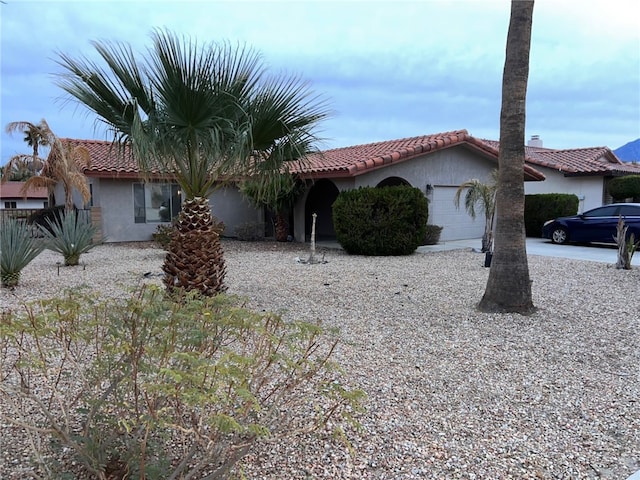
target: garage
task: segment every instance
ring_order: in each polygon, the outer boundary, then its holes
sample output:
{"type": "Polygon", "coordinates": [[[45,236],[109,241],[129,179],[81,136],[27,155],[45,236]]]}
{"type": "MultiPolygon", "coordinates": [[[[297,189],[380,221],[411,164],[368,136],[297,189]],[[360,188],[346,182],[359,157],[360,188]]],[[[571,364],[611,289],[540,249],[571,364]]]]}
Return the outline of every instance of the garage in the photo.
{"type": "Polygon", "coordinates": [[[481,238],[484,231],[484,212],[478,212],[475,221],[469,216],[464,208],[463,197],[461,201],[460,209],[456,208],[454,201],[457,186],[441,186],[435,185],[431,191],[428,197],[430,201],[429,206],[429,223],[442,226],[443,228],[440,239],[442,241],[481,238]]]}

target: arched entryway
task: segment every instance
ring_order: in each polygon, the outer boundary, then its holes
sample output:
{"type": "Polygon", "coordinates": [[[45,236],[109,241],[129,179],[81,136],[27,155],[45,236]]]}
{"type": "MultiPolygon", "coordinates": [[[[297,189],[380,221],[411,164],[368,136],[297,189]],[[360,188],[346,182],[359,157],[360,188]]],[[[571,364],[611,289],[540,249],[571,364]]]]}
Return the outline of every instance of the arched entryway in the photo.
{"type": "Polygon", "coordinates": [[[310,241],[312,226],[312,217],[313,213],[317,213],[316,224],[316,241],[329,240],[335,240],[335,232],[332,219],[332,206],[339,193],[338,189],[332,181],[323,179],[314,183],[311,187],[307,196],[305,204],[305,233],[306,241],[310,241]]]}
{"type": "Polygon", "coordinates": [[[388,177],[378,183],[375,187],[379,188],[391,186],[411,186],[411,184],[403,178],[393,176],[395,177],[388,177]]]}

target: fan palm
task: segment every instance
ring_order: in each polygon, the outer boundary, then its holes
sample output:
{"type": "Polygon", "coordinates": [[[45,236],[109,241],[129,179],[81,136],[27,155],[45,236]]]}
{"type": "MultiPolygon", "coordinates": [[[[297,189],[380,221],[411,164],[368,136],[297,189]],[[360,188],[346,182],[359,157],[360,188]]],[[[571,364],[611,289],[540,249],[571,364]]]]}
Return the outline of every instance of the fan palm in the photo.
{"type": "Polygon", "coordinates": [[[59,64],[65,69],[58,83],[71,97],[94,113],[114,133],[114,141],[120,149],[129,144],[143,174],[158,172],[171,175],[179,185],[185,198],[163,267],[167,287],[199,291],[210,296],[224,289],[225,266],[219,236],[215,231],[208,198],[221,180],[250,175],[262,161],[262,152],[274,149],[274,169],[258,169],[262,175],[280,174],[279,163],[303,157],[305,150],[294,147],[313,138],[313,129],[327,114],[324,102],[312,93],[304,82],[287,76],[268,77],[259,55],[251,49],[227,44],[199,44],[193,40],[178,37],[166,31],[155,31],[152,36],[153,44],[145,57],[138,57],[127,44],[93,42],[94,46],[106,66],[102,67],[85,57],[75,59],[60,53],[59,64]],[[277,145],[292,145],[285,159],[277,145]]]}
{"type": "Polygon", "coordinates": [[[42,119],[37,125],[27,121],[18,121],[7,124],[5,131],[10,135],[18,131],[24,133],[24,140],[32,149],[31,155],[23,154],[19,154],[10,158],[6,165],[4,170],[5,174],[1,178],[3,183],[9,180],[21,181],[37,174],[43,167],[44,161],[39,155],[39,148],[51,146],[54,140],[54,136],[50,128],[45,119],[42,119]]]}
{"type": "Polygon", "coordinates": [[[489,183],[483,183],[477,179],[471,179],[461,184],[458,188],[455,194],[454,201],[457,208],[459,208],[462,194],[466,189],[464,200],[465,209],[472,218],[476,219],[476,208],[480,209],[484,212],[485,218],[485,227],[482,242],[482,253],[492,251],[493,235],[493,227],[495,214],[495,210],[497,186],[497,170],[492,171],[492,181],[489,183]]]}

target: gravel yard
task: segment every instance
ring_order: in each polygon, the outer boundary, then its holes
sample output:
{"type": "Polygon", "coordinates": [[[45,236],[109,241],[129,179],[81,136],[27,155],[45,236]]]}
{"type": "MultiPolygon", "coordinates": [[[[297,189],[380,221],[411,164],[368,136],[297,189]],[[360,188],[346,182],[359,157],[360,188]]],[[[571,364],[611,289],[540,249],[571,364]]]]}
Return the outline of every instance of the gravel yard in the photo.
{"type": "MultiPolygon", "coordinates": [[[[439,479],[443,478],[486,479],[624,479],[640,468],[640,268],[622,272],[607,264],[534,256],[529,257],[536,313],[530,316],[481,314],[473,308],[483,294],[489,270],[483,267],[484,256],[467,250],[420,254],[404,257],[358,257],[336,250],[326,251],[324,264],[296,264],[295,257],[308,257],[307,245],[224,241],[229,292],[248,297],[252,308],[279,311],[288,318],[323,321],[326,326],[340,326],[342,341],[334,358],[344,367],[346,382],[367,391],[366,412],[359,419],[364,430],[350,433],[355,455],[324,437],[302,437],[288,444],[262,443],[243,461],[243,473],[250,479],[439,479]]],[[[16,291],[1,291],[0,309],[17,308],[23,300],[55,295],[64,288],[88,285],[100,288],[104,295],[118,295],[139,282],[158,282],[164,252],[147,244],[101,245],[81,257],[80,267],[59,267],[60,255],[45,251],[25,269],[16,291]]],[[[12,426],[0,423],[0,479],[24,478],[24,453],[28,449],[12,426]]]]}

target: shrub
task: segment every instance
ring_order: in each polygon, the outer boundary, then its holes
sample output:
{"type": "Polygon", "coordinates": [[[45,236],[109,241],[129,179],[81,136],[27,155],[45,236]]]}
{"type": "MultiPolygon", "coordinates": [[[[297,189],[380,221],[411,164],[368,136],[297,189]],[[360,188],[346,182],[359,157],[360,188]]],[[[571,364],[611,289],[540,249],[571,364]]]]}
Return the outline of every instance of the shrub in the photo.
{"type": "Polygon", "coordinates": [[[426,226],[425,235],[423,240],[422,245],[434,245],[438,244],[443,227],[435,225],[427,224],[426,226]]]}
{"type": "Polygon", "coordinates": [[[547,194],[525,195],[525,225],[526,235],[530,237],[541,237],[543,225],[547,221],[558,217],[575,215],[578,211],[579,201],[578,197],[573,194],[551,193],[547,194]]]}
{"type": "Polygon", "coordinates": [[[44,247],[43,242],[32,237],[31,232],[31,227],[26,223],[20,220],[8,218],[0,222],[0,285],[3,287],[12,288],[18,285],[21,272],[29,263],[41,253],[44,247]]]}
{"type": "Polygon", "coordinates": [[[49,227],[50,222],[60,223],[64,215],[65,209],[64,205],[59,205],[39,210],[31,214],[28,219],[28,223],[34,225],[45,228],[52,233],[49,227]]]}
{"type": "Polygon", "coordinates": [[[46,248],[63,255],[65,266],[71,266],[78,265],[81,254],[89,251],[95,246],[93,238],[97,230],[90,222],[86,222],[78,218],[77,212],[72,211],[65,214],[59,222],[47,219],[47,227],[40,227],[41,230],[45,237],[45,244],[46,248]]]}
{"type": "Polygon", "coordinates": [[[362,187],[358,189],[341,192],[333,204],[333,221],[337,240],[348,253],[367,255],[407,255],[412,253],[421,245],[424,238],[428,216],[428,200],[419,189],[407,186],[392,186],[382,188],[362,187]]]}
{"type": "Polygon", "coordinates": [[[226,474],[261,438],[282,439],[288,435],[336,425],[334,433],[345,439],[343,427],[352,422],[357,426],[353,414],[360,410],[364,393],[341,386],[338,366],[330,359],[337,342],[335,335],[316,324],[284,321],[277,314],[249,312],[238,299],[222,294],[212,297],[187,295],[172,303],[158,287],[148,285],[126,299],[99,300],[98,296],[69,291],[64,297],[26,306],[23,313],[13,312],[0,326],[0,364],[8,366],[0,379],[0,397],[14,413],[12,419],[32,440],[41,469],[56,479],[67,473],[47,459],[59,459],[69,451],[85,471],[76,473],[98,479],[195,478],[226,478],[226,474]],[[303,408],[304,425],[289,413],[303,408]]]}
{"type": "Polygon", "coordinates": [[[174,225],[159,224],[156,229],[156,230],[152,235],[153,239],[159,247],[165,250],[168,250],[169,245],[171,238],[171,234],[174,229],[174,225]]]}
{"type": "Polygon", "coordinates": [[[617,177],[612,179],[608,182],[607,187],[609,193],[615,200],[620,201],[631,198],[635,201],[640,201],[640,175],[627,175],[629,176],[617,177]]]}
{"type": "Polygon", "coordinates": [[[235,230],[237,239],[243,241],[251,241],[260,240],[264,239],[264,231],[265,227],[264,223],[258,222],[249,222],[236,226],[235,230]]]}

